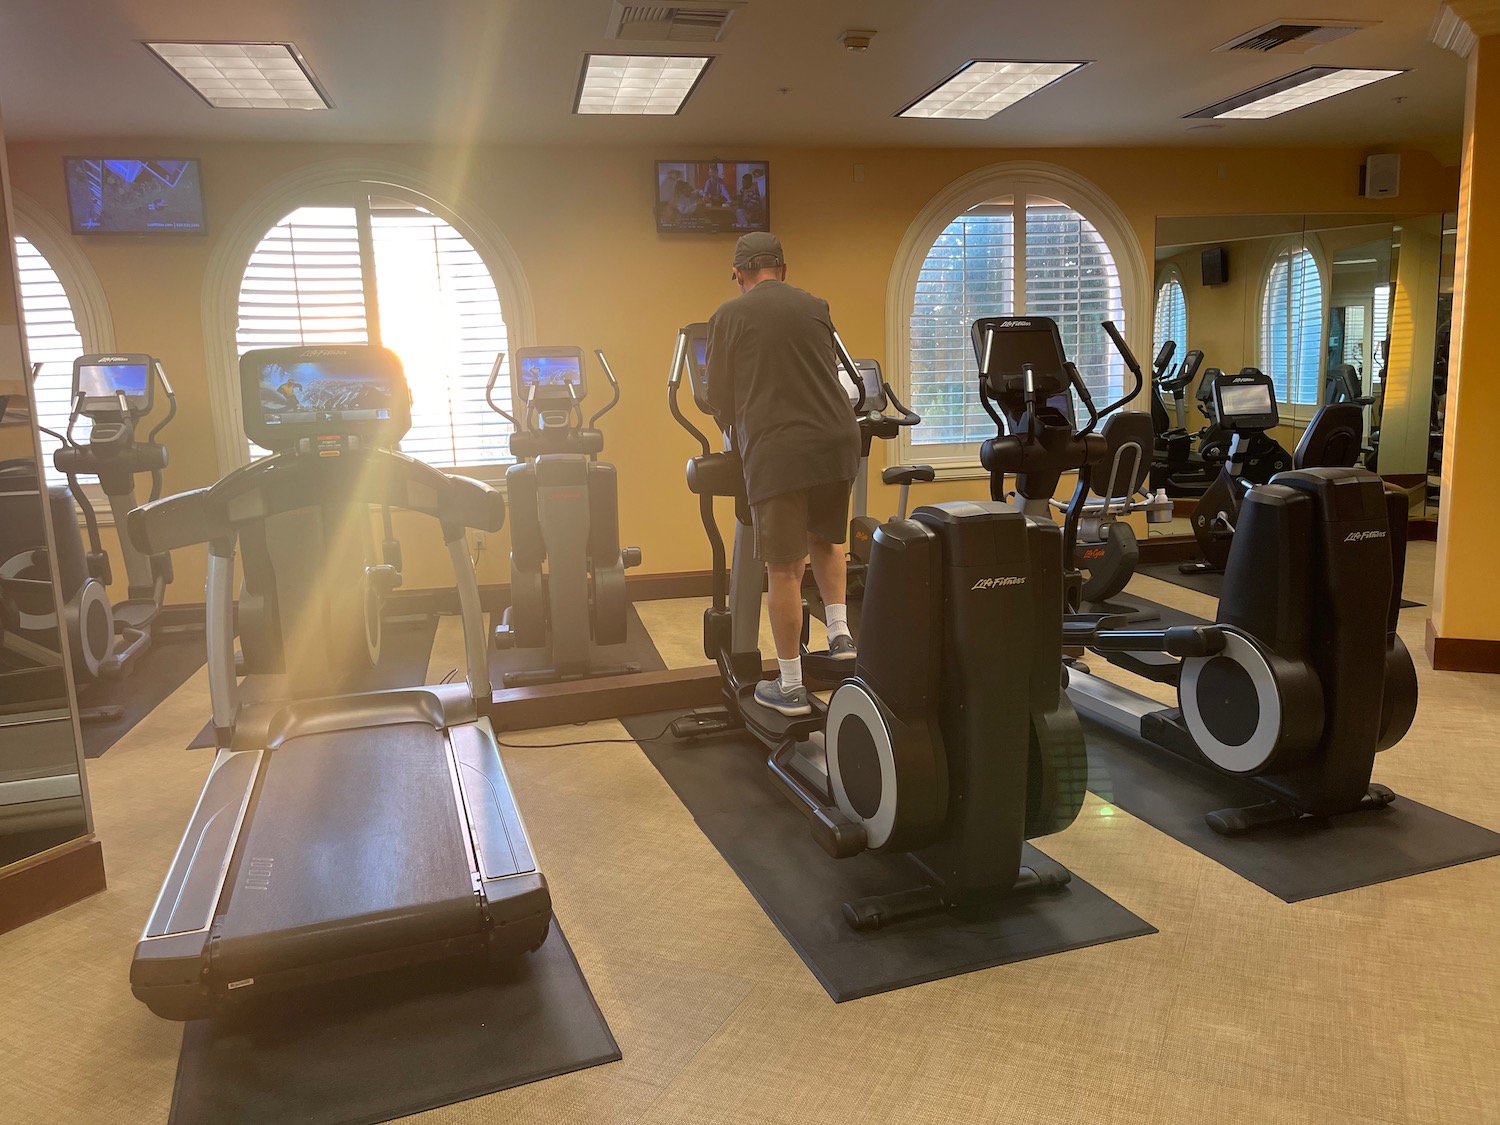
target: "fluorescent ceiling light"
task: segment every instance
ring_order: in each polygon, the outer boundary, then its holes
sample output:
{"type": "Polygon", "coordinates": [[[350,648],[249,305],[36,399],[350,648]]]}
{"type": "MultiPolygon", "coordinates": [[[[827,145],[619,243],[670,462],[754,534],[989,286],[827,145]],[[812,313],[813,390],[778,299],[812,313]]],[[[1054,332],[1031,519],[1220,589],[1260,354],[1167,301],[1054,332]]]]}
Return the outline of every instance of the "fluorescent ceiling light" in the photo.
{"type": "Polygon", "coordinates": [[[236,108],[314,110],[332,109],[332,104],[292,43],[166,42],[145,42],[145,45],[214,108],[236,108]]]}
{"type": "Polygon", "coordinates": [[[982,59],[969,61],[953,75],[897,113],[897,117],[922,118],[987,119],[1088,63],[1084,62],[1046,62],[987,60],[982,59]]]}
{"type": "Polygon", "coordinates": [[[1312,67],[1264,84],[1186,116],[1192,118],[1265,119],[1404,73],[1400,70],[1312,67]]]}
{"type": "Polygon", "coordinates": [[[600,55],[590,54],[586,56],[574,109],[575,114],[599,114],[672,115],[677,114],[702,78],[713,58],[708,56],[600,55]]]}

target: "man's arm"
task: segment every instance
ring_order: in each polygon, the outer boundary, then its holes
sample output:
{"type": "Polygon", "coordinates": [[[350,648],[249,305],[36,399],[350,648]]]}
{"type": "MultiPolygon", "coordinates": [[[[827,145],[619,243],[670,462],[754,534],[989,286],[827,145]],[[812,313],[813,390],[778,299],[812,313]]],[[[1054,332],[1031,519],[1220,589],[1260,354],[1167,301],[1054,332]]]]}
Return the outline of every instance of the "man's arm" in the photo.
{"type": "Polygon", "coordinates": [[[716,314],[709,321],[707,388],[707,397],[721,429],[726,428],[735,421],[735,393],[730,332],[723,318],[716,314]]]}

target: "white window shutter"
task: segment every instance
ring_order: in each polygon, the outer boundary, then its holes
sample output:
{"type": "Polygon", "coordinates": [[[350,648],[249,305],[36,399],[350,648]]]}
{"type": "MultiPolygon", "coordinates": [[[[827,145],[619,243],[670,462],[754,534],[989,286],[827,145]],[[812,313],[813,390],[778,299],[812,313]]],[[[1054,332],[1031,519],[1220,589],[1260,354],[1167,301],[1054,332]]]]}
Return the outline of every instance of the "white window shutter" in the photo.
{"type": "MultiPolygon", "coordinates": [[[[71,409],[72,368],[74,360],[84,352],[84,346],[70,302],[59,278],[44,256],[26,238],[17,236],[15,240],[21,312],[29,363],[42,365],[33,388],[40,424],[61,433],[65,431],[71,409]]],[[[65,478],[52,467],[52,455],[59,443],[44,432],[41,436],[46,479],[62,484],[65,478]]],[[[85,424],[74,432],[80,440],[89,430],[85,424]]]]}
{"type": "Polygon", "coordinates": [[[1183,287],[1176,277],[1169,277],[1158,287],[1154,323],[1153,357],[1169,339],[1177,344],[1176,358],[1180,360],[1184,351],[1188,348],[1185,295],[1183,287]]]}
{"type": "Polygon", "coordinates": [[[1028,315],[1052,317],[1058,324],[1066,357],[1076,365],[1097,406],[1103,407],[1123,394],[1123,362],[1101,326],[1103,321],[1112,320],[1123,330],[1123,299],[1117,268],[1104,240],[1089,221],[1067,206],[1051,203],[1026,207],[1025,311],[1028,315]]]}

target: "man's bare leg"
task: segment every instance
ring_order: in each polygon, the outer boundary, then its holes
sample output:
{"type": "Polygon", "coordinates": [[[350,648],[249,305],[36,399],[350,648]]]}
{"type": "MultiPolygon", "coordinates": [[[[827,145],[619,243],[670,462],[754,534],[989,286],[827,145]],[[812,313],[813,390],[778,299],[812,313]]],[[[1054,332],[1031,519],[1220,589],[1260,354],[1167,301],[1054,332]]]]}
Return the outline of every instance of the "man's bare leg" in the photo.
{"type": "Polygon", "coordinates": [[[847,621],[846,588],[847,576],[844,545],[832,543],[809,534],[809,546],[813,572],[824,606],[830,650],[836,638],[852,636],[847,621]]]}
{"type": "Polygon", "coordinates": [[[768,612],[778,660],[789,661],[800,658],[800,639],[803,614],[801,588],[807,560],[799,560],[792,563],[767,562],[768,588],[768,612]]]}

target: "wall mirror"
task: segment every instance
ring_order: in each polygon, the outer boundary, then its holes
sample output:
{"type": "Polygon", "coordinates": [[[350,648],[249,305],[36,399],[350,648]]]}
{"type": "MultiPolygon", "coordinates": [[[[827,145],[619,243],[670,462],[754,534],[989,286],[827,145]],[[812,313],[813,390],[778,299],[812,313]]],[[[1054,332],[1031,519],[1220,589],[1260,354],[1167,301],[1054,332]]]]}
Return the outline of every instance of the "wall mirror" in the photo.
{"type": "Polygon", "coordinates": [[[1174,340],[1179,358],[1192,348],[1204,352],[1197,378],[1164,398],[1168,416],[1194,433],[1209,424],[1211,373],[1254,367],[1273,377],[1282,424],[1271,435],[1290,452],[1318,407],[1346,398],[1362,404],[1365,414],[1364,463],[1409,490],[1414,519],[1427,511],[1430,473],[1435,477],[1433,446],[1441,444],[1441,402],[1445,387],[1446,347],[1441,341],[1451,302],[1451,222],[1443,216],[1392,213],[1164,217],[1157,221],[1155,267],[1155,345],[1174,340]]]}
{"type": "Polygon", "coordinates": [[[91,833],[81,749],[66,658],[66,605],[59,597],[53,525],[76,533],[76,516],[66,487],[49,486],[40,467],[31,388],[21,330],[7,184],[0,162],[0,234],[5,250],[0,262],[0,870],[91,833]]]}

